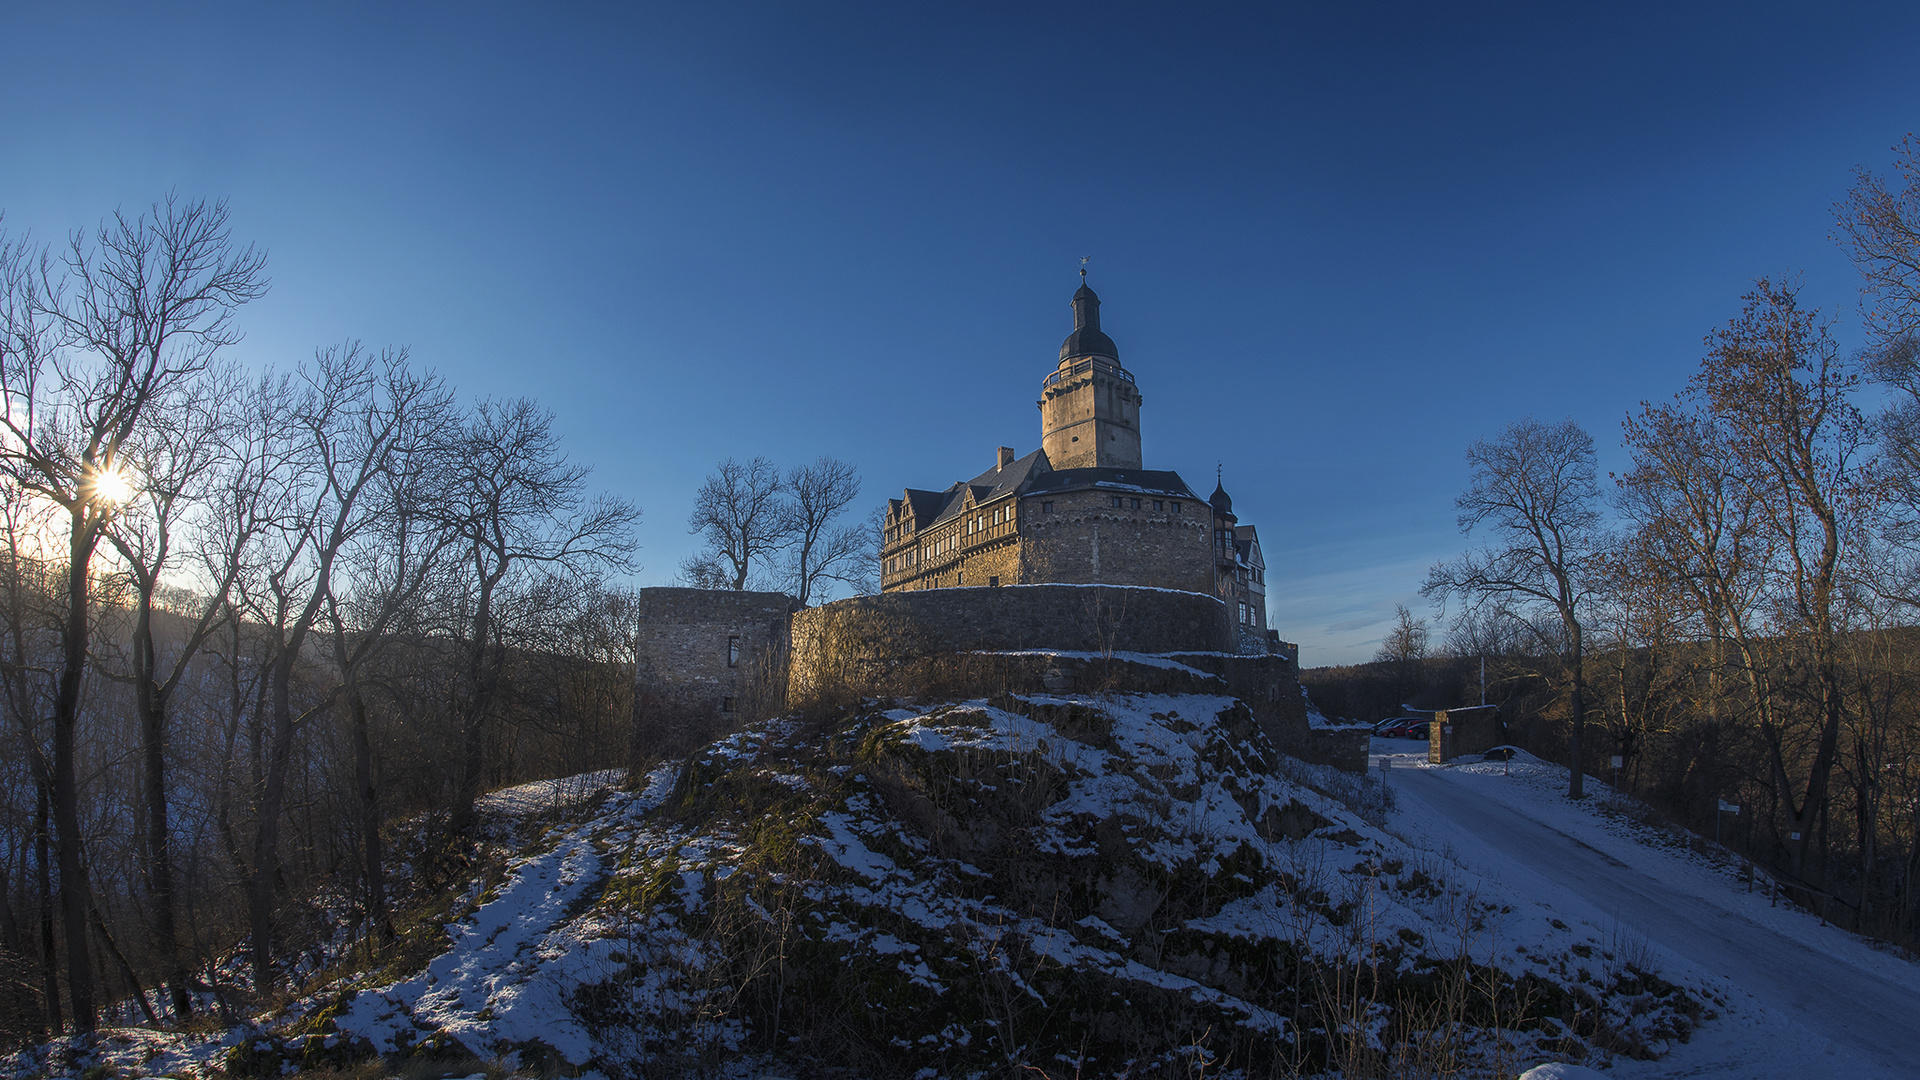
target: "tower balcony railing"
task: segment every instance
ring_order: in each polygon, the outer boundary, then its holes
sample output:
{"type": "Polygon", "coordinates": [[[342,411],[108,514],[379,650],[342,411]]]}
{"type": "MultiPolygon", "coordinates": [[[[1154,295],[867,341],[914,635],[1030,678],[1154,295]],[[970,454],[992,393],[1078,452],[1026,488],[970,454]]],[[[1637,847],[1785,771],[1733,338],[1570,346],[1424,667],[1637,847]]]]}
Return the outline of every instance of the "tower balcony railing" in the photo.
{"type": "MultiPolygon", "coordinates": [[[[1070,369],[1057,370],[1049,374],[1043,381],[1043,390],[1059,382],[1064,378],[1070,378],[1090,371],[1095,365],[1095,358],[1089,358],[1076,361],[1070,369]]],[[[1101,360],[1100,364],[1129,383],[1135,383],[1135,379],[1130,372],[1111,360],[1101,360]]]]}

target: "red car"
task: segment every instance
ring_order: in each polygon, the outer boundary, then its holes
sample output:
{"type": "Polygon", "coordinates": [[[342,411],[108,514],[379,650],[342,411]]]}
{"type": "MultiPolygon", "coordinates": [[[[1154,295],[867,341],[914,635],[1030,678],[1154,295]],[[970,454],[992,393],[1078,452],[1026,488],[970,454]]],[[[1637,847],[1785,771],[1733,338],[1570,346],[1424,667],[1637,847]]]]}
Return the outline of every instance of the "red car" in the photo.
{"type": "Polygon", "coordinates": [[[1428,720],[1403,720],[1383,727],[1374,732],[1375,737],[1402,738],[1424,740],[1428,738],[1428,720]]]}

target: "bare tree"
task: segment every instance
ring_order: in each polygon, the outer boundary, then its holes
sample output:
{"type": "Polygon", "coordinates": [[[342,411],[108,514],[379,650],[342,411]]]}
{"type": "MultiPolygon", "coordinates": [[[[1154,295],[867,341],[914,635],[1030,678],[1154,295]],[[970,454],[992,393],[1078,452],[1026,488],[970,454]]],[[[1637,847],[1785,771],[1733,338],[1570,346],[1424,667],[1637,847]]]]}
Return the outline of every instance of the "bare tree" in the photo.
{"type": "Polygon", "coordinates": [[[1483,525],[1493,534],[1486,546],[1431,569],[1422,592],[1435,597],[1459,596],[1472,606],[1489,604],[1517,608],[1544,607],[1554,614],[1563,633],[1561,651],[1569,682],[1569,797],[1583,798],[1582,746],[1586,691],[1583,667],[1583,614],[1594,587],[1595,557],[1603,549],[1592,437],[1570,419],[1549,426],[1529,417],[1508,427],[1495,440],[1474,442],[1466,452],[1471,472],[1470,486],[1456,501],[1463,534],[1483,525]]]}
{"type": "Polygon", "coordinates": [[[440,483],[459,469],[463,435],[452,393],[436,377],[404,374],[405,352],[396,360],[406,387],[394,397],[411,413],[367,495],[371,523],[348,540],[327,595],[324,617],[350,723],[360,843],[364,916],[374,941],[383,946],[396,937],[388,906],[382,835],[383,812],[376,774],[367,671],[379,660],[396,625],[418,619],[421,601],[441,577],[459,534],[447,526],[448,507],[440,483]]]}
{"type": "Polygon", "coordinates": [[[74,742],[88,657],[93,555],[127,493],[123,456],[163,400],[205,369],[218,349],[239,340],[232,321],[236,308],[265,292],[264,255],[230,242],[225,205],[169,198],[133,219],[117,213],[91,236],[75,232],[59,260],[20,241],[0,241],[0,424],[0,471],[27,494],[57,506],[65,515],[62,653],[54,703],[51,793],[59,853],[59,890],[73,1022],[83,1032],[96,1024],[87,934],[90,903],[82,855],[74,742]]]}
{"type": "Polygon", "coordinates": [[[757,457],[743,464],[729,457],[705,481],[696,496],[696,506],[689,519],[689,531],[703,540],[702,550],[682,563],[681,576],[695,587],[743,590],[756,580],[756,569],[765,575],[768,562],[788,545],[791,528],[788,508],[782,499],[783,484],[777,467],[767,458],[757,457]]]}
{"type": "Polygon", "coordinates": [[[833,526],[858,496],[861,483],[856,469],[850,463],[823,456],[811,465],[796,467],[787,474],[784,484],[789,552],[785,578],[789,591],[802,606],[807,604],[821,582],[836,581],[857,586],[867,569],[864,561],[869,545],[867,532],[859,525],[833,526]]]}
{"type": "MultiPolygon", "coordinates": [[[[526,398],[502,402],[481,402],[468,421],[449,524],[457,536],[461,574],[460,622],[455,631],[462,653],[465,673],[460,717],[462,748],[459,785],[451,828],[457,835],[467,831],[483,781],[485,725],[491,715],[511,641],[512,624],[501,616],[503,593],[519,571],[557,583],[600,569],[629,568],[635,545],[632,530],[640,511],[624,500],[602,495],[589,497],[585,485],[589,469],[568,462],[551,427],[553,417],[526,398]]],[[[537,598],[566,595],[565,591],[522,589],[515,614],[522,619],[538,614],[537,598]]]]}
{"type": "Polygon", "coordinates": [[[1428,653],[1429,632],[1426,621],[1413,615],[1404,605],[1396,605],[1395,623],[1383,638],[1373,659],[1374,663],[1416,663],[1425,659],[1428,653]]]}
{"type": "Polygon", "coordinates": [[[1856,172],[1856,183],[1846,200],[1836,207],[1838,238],[1862,272],[1868,326],[1884,346],[1920,334],[1920,140],[1910,133],[1895,149],[1894,184],[1864,168],[1856,172]]]}
{"type": "Polygon", "coordinates": [[[1396,605],[1395,625],[1386,633],[1373,659],[1373,663],[1384,663],[1392,666],[1395,694],[1404,704],[1420,687],[1421,666],[1428,654],[1429,630],[1425,620],[1414,616],[1404,605],[1396,605]]]}
{"type": "Polygon", "coordinates": [[[332,704],[332,694],[315,694],[295,705],[296,678],[306,643],[334,594],[336,569],[345,551],[380,521],[380,487],[403,448],[413,444],[444,395],[439,384],[410,372],[404,352],[372,353],[355,344],[323,350],[297,376],[265,380],[254,400],[254,448],[247,456],[261,463],[256,484],[230,493],[240,513],[259,518],[258,539],[235,593],[248,622],[266,644],[266,676],[256,751],[265,759],[254,781],[254,838],[246,864],[250,960],[257,993],[273,986],[274,900],[279,871],[281,826],[296,737],[332,704]]]}
{"type": "Polygon", "coordinates": [[[187,1018],[192,1007],[187,970],[178,937],[167,746],[173,698],[222,614],[240,570],[238,557],[215,558],[198,594],[174,589],[170,595],[189,601],[191,608],[176,611],[190,621],[185,637],[163,659],[153,626],[167,576],[176,573],[182,534],[192,527],[186,518],[209,503],[221,484],[229,419],[224,406],[240,389],[231,372],[185,384],[159,402],[152,423],[127,444],[124,454],[134,493],[108,531],[131,586],[132,612],[130,668],[122,678],[132,684],[141,727],[146,826],[145,873],[154,943],[176,1021],[187,1018]]]}
{"type": "Polygon", "coordinates": [[[1793,872],[1803,874],[1815,822],[1824,811],[1845,710],[1846,690],[1837,650],[1847,605],[1845,563],[1851,538],[1859,536],[1871,493],[1862,470],[1868,428],[1851,402],[1859,376],[1841,357],[1817,312],[1799,307],[1796,289],[1761,279],[1746,297],[1742,314],[1710,339],[1712,346],[1688,394],[1718,420],[1738,480],[1754,498],[1754,512],[1768,548],[1766,567],[1776,628],[1796,636],[1808,651],[1818,715],[1814,750],[1800,795],[1794,793],[1781,728],[1762,714],[1763,732],[1773,759],[1774,782],[1789,810],[1797,838],[1791,845],[1793,872]]]}

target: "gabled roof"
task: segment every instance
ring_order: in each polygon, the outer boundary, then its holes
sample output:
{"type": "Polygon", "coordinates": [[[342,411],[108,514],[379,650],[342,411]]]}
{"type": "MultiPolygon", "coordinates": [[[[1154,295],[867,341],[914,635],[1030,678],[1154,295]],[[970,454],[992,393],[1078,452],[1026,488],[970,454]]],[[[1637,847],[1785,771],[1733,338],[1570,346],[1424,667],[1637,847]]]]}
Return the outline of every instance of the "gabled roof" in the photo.
{"type": "Polygon", "coordinates": [[[917,529],[925,529],[958,516],[970,507],[980,505],[1021,491],[1035,475],[1049,472],[1050,466],[1043,450],[1037,450],[1005,466],[987,470],[969,481],[958,482],[939,492],[906,488],[906,499],[911,505],[917,529]]]}
{"type": "Polygon", "coordinates": [[[1158,495],[1200,501],[1199,496],[1192,491],[1176,471],[1097,467],[1052,471],[1038,478],[1021,494],[1055,493],[1094,489],[1158,495]]]}
{"type": "Polygon", "coordinates": [[[1043,450],[1036,450],[1006,466],[991,469],[966,482],[956,483],[939,495],[942,501],[939,513],[930,519],[930,524],[938,524],[958,516],[971,506],[976,506],[1023,491],[1033,476],[1050,472],[1050,465],[1043,450]]]}
{"type": "Polygon", "coordinates": [[[1264,559],[1261,553],[1256,528],[1252,525],[1235,525],[1234,530],[1236,550],[1239,556],[1250,564],[1264,567],[1264,559]]]}
{"type": "Polygon", "coordinates": [[[1037,450],[1005,466],[989,470],[967,482],[958,482],[941,492],[906,489],[905,495],[918,529],[925,529],[957,517],[969,509],[1004,497],[1100,490],[1167,497],[1205,503],[1175,471],[1105,468],[1052,469],[1044,450],[1037,450]]]}
{"type": "MultiPolygon", "coordinates": [[[[917,523],[930,523],[945,506],[948,493],[907,488],[903,494],[909,516],[917,523]]],[[[924,524],[919,524],[916,528],[924,527],[924,524]]]]}

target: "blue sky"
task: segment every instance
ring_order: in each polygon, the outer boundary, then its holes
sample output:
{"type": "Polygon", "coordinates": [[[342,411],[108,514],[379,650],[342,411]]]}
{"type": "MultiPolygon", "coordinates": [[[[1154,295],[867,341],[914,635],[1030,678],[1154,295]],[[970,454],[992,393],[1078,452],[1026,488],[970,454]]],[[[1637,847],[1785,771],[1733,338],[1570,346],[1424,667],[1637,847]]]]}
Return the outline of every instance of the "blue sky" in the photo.
{"type": "Polygon", "coordinates": [[[995,445],[1037,446],[1036,390],[1066,333],[1079,256],[1089,256],[1106,328],[1142,385],[1145,458],[1207,491],[1215,464],[1267,547],[1272,621],[1313,666],[1368,657],[1400,601],[1415,607],[1425,567],[1461,549],[1450,503],[1465,481],[1463,447],[1524,415],[1581,420],[1616,467],[1619,420],[1640,401],[1677,391],[1754,276],[1792,273],[1856,342],[1856,276],[1828,234],[1855,167],[1886,168],[1892,145],[1920,122],[1920,6],[1902,5],[1494,5],[760,4],[648,6],[314,5],[311,9],[86,3],[0,8],[0,202],[8,228],[50,238],[166,192],[230,199],[236,233],[268,249],[274,290],[244,313],[246,363],[282,365],[343,338],[404,345],[471,396],[533,396],[555,411],[572,455],[644,508],[641,585],[665,583],[692,544],[684,526],[694,488],[721,457],[764,455],[789,465],[826,453],[858,464],[873,503],[909,486],[940,487],[990,466],[995,445]]]}

